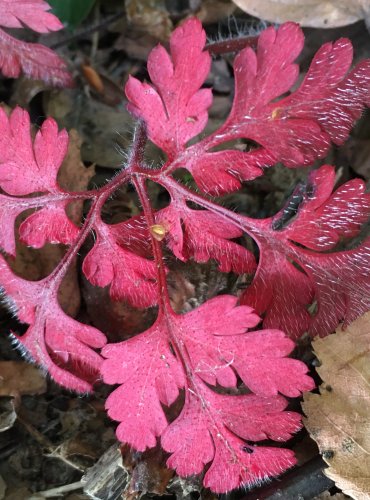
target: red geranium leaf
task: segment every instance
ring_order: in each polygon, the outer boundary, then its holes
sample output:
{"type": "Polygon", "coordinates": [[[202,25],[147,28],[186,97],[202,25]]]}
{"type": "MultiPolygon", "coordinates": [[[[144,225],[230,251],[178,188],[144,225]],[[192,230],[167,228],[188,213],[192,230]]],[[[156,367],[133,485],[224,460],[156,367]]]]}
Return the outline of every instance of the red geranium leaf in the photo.
{"type": "Polygon", "coordinates": [[[271,241],[272,247],[267,241],[260,239],[259,243],[261,259],[256,275],[252,283],[244,293],[241,302],[256,308],[260,315],[264,314],[264,328],[280,328],[296,339],[306,331],[313,335],[325,336],[334,330],[340,321],[349,323],[370,309],[369,254],[369,241],[365,242],[359,247],[353,250],[323,254],[319,254],[302,249],[291,244],[271,241]],[[265,267],[264,261],[269,261],[269,267],[265,267]]]}
{"type": "MultiPolygon", "coordinates": [[[[186,20],[171,36],[169,54],[160,45],[152,51],[147,65],[152,84],[143,84],[131,77],[126,87],[130,110],[145,123],[138,126],[126,165],[110,183],[87,193],[69,193],[59,188],[56,177],[67,148],[68,136],[49,118],[32,141],[29,119],[19,108],[8,118],[0,111],[0,223],[7,225],[0,238],[5,250],[15,253],[13,225],[17,216],[27,209],[34,210],[20,226],[20,241],[38,248],[48,241],[72,244],[48,278],[31,283],[16,276],[0,258],[0,285],[18,318],[29,325],[25,335],[17,338],[31,356],[61,384],[76,391],[88,391],[99,378],[101,359],[95,350],[103,346],[106,338],[92,327],[80,324],[62,311],[57,300],[59,285],[91,231],[96,238],[83,263],[83,272],[93,284],[110,287],[110,295],[138,307],[158,306],[158,318],[152,327],[125,342],[105,347],[102,371],[106,383],[119,385],[106,401],[110,416],[119,422],[118,437],[140,451],[161,444],[171,454],[167,463],[185,477],[206,470],[203,484],[219,494],[244,485],[249,486],[280,473],[296,462],[292,451],[263,445],[262,440],[286,441],[301,425],[300,415],[286,410],[286,397],[295,397],[314,387],[303,362],[288,357],[295,345],[282,330],[297,338],[305,331],[325,336],[342,320],[345,325],[370,307],[370,239],[364,240],[356,249],[349,246],[348,238],[359,237],[370,212],[370,199],[361,180],[349,181],[332,194],[335,180],[334,169],[326,165],[310,173],[307,183],[301,183],[278,215],[265,219],[253,219],[234,213],[182,185],[175,173],[176,169],[187,168],[202,191],[218,195],[237,189],[278,161],[291,168],[310,163],[325,155],[331,143],[342,144],[366,104],[370,104],[370,61],[365,61],[348,73],[352,58],[351,42],[343,39],[320,48],[302,84],[289,95],[299,76],[295,59],[302,49],[303,35],[299,27],[291,22],[261,33],[256,52],[246,47],[235,59],[236,90],[232,110],[224,125],[204,139],[194,140],[205,128],[212,97],[210,89],[201,89],[210,67],[210,56],[205,50],[205,34],[198,19],[186,20]],[[220,271],[255,274],[238,305],[236,296],[218,296],[192,311],[179,316],[171,308],[159,239],[164,241],[179,260],[217,261],[220,271]],[[102,222],[100,211],[107,200],[127,182],[133,182],[145,213],[111,226],[102,222]],[[171,198],[169,206],[154,213],[145,187],[148,181],[160,184],[171,198]],[[167,162],[155,169],[145,163],[145,127],[151,140],[167,154],[167,162]],[[68,202],[83,199],[92,201],[80,229],[65,216],[68,202]],[[259,246],[257,271],[252,253],[238,243],[246,232],[259,246]],[[257,148],[244,151],[221,148],[239,138],[256,142],[257,148]],[[259,315],[263,316],[264,329],[258,329],[259,315]]],[[[0,32],[0,46],[9,47],[7,61],[0,58],[0,65],[7,74],[18,74],[22,64],[26,72],[36,74],[42,61],[30,62],[28,47],[0,32]]],[[[18,13],[18,2],[8,6],[9,22],[48,29],[45,2],[33,0],[39,19],[32,13],[18,13]]],[[[46,70],[45,78],[56,76],[46,70]]]]}
{"type": "Polygon", "coordinates": [[[7,253],[15,257],[16,250],[15,235],[15,221],[18,215],[26,209],[15,199],[1,194],[0,195],[0,247],[7,253]]]}
{"type": "Polygon", "coordinates": [[[47,2],[43,0],[0,0],[0,25],[9,28],[21,28],[26,25],[33,30],[42,33],[46,33],[50,31],[57,31],[63,28],[63,25],[56,16],[49,12],[46,12],[51,8],[47,2]]]}
{"type": "Polygon", "coordinates": [[[156,267],[154,262],[133,253],[117,243],[114,232],[111,232],[110,226],[100,222],[95,225],[96,237],[96,242],[84,260],[83,265],[83,271],[87,279],[94,285],[102,287],[110,285],[110,294],[113,300],[126,300],[135,307],[143,308],[155,305],[157,301],[156,284],[156,267]]]}
{"type": "Polygon", "coordinates": [[[312,163],[316,159],[325,156],[332,142],[342,144],[346,139],[355,121],[359,118],[364,107],[370,104],[370,61],[363,61],[347,74],[352,60],[352,46],[349,40],[341,39],[334,43],[327,43],[318,51],[303,82],[297,90],[287,97],[276,99],[291,88],[298,76],[298,66],[293,62],[303,48],[303,32],[295,23],[285,23],[277,29],[270,27],[259,35],[257,52],[248,46],[236,56],[234,64],[235,88],[234,104],[227,120],[212,136],[193,146],[184,163],[194,176],[197,183],[204,191],[216,195],[238,189],[241,181],[251,179],[259,175],[260,167],[269,166],[280,161],[290,168],[312,163]],[[210,152],[213,147],[238,138],[245,138],[256,142],[262,147],[250,153],[224,151],[210,152]]]}
{"type": "Polygon", "coordinates": [[[29,114],[17,107],[8,118],[4,111],[0,108],[0,185],[3,190],[12,195],[23,195],[35,192],[54,192],[59,190],[57,183],[57,174],[68,148],[68,133],[64,130],[58,133],[58,126],[52,118],[48,118],[37,133],[33,145],[31,135],[29,114]]]}
{"type": "MultiPolygon", "coordinates": [[[[365,222],[370,218],[370,193],[366,193],[366,185],[361,179],[354,179],[341,186],[332,195],[335,179],[335,171],[333,166],[325,165],[319,169],[311,172],[308,178],[306,189],[302,193],[302,202],[299,208],[298,217],[290,223],[284,232],[290,239],[311,249],[320,251],[332,248],[338,243],[341,237],[349,238],[357,235],[365,222]]],[[[275,218],[279,219],[280,213],[275,218]]]]}
{"type": "Polygon", "coordinates": [[[150,237],[150,232],[149,232],[145,217],[142,215],[137,215],[132,217],[131,217],[125,221],[120,223],[109,225],[109,230],[116,243],[121,246],[140,256],[147,257],[152,255],[152,249],[150,237]]]}
{"type": "Polygon", "coordinates": [[[46,370],[56,382],[67,388],[80,392],[91,392],[92,384],[98,380],[101,361],[100,357],[93,349],[103,347],[106,341],[105,337],[98,329],[82,324],[66,315],[61,309],[56,299],[57,291],[48,277],[35,283],[25,280],[15,275],[9,268],[4,259],[0,255],[0,286],[5,293],[13,311],[21,321],[29,324],[26,333],[20,337],[16,337],[19,342],[20,348],[26,350],[25,354],[31,356],[32,360],[46,370]]]}
{"type": "Polygon", "coordinates": [[[315,301],[316,311],[312,316],[309,332],[312,336],[317,335],[324,336],[334,331],[338,324],[343,321],[345,327],[370,309],[370,262],[369,258],[370,252],[370,237],[358,247],[352,250],[345,251],[328,254],[315,254],[302,250],[299,256],[299,261],[315,287],[315,301]]]}
{"type": "Polygon", "coordinates": [[[42,295],[43,282],[30,282],[19,277],[14,274],[9,267],[4,258],[0,254],[0,288],[5,295],[4,298],[11,311],[18,317],[21,322],[30,324],[35,321],[35,304],[40,298],[42,295]]]}
{"type": "Polygon", "coordinates": [[[14,224],[17,216],[28,209],[39,209],[39,211],[29,216],[20,226],[20,240],[29,245],[40,248],[47,242],[69,244],[74,240],[78,233],[78,227],[70,221],[65,212],[66,206],[70,200],[68,194],[61,190],[57,183],[57,174],[68,149],[68,134],[64,130],[59,133],[56,122],[50,118],[46,120],[32,142],[30,119],[27,112],[17,108],[9,116],[0,108],[0,186],[6,192],[16,196],[30,194],[37,192],[48,193],[43,196],[26,198],[17,198],[12,196],[0,195],[0,220],[1,224],[0,245],[8,254],[15,255],[15,243],[14,224]]]}
{"type": "Polygon", "coordinates": [[[19,232],[21,241],[26,244],[35,248],[41,248],[47,243],[61,243],[67,245],[72,243],[79,234],[79,228],[66,216],[65,209],[66,202],[60,202],[50,203],[40,210],[31,215],[20,225],[19,232]]]}
{"type": "Polygon", "coordinates": [[[148,70],[153,86],[139,82],[136,78],[130,77],[125,89],[129,104],[128,109],[136,116],[144,120],[147,127],[149,138],[162,149],[171,159],[180,151],[184,149],[186,143],[202,131],[207,123],[208,117],[207,109],[211,106],[212,94],[210,89],[199,89],[204,82],[210,70],[210,57],[208,53],[203,51],[206,41],[206,35],[199,20],[191,19],[186,21],[172,33],[170,40],[170,56],[162,46],[158,45],[150,54],[148,61],[148,70]]]}
{"type": "Polygon", "coordinates": [[[168,343],[167,336],[162,324],[159,320],[155,325],[145,332],[127,341],[117,344],[106,346],[101,353],[107,358],[102,368],[102,372],[105,382],[113,384],[120,383],[120,387],[111,394],[106,403],[108,413],[113,419],[122,421],[117,430],[117,435],[120,440],[128,443],[140,451],[156,446],[156,438],[161,435],[168,425],[161,403],[167,406],[171,405],[178,397],[179,389],[184,386],[184,376],[181,365],[171,351],[168,343]]]}
{"type": "Polygon", "coordinates": [[[294,348],[294,343],[279,331],[246,332],[247,327],[255,327],[259,319],[248,306],[236,306],[237,298],[230,296],[218,296],[188,314],[177,315],[171,311],[159,315],[156,324],[145,332],[123,343],[105,346],[102,354],[107,358],[102,369],[104,380],[111,384],[122,384],[109,397],[107,405],[110,416],[121,422],[118,428],[118,438],[141,451],[156,445],[156,438],[162,436],[163,448],[172,453],[167,465],[176,468],[180,475],[186,476],[199,473],[205,464],[212,463],[205,477],[205,484],[217,492],[224,492],[244,484],[251,484],[265,477],[278,474],[295,463],[294,454],[288,450],[261,447],[257,448],[243,440],[256,441],[265,439],[286,440],[301,427],[300,415],[284,411],[288,402],[276,392],[281,391],[291,397],[313,388],[313,381],[306,375],[307,369],[302,362],[284,357],[294,348]],[[235,371],[239,373],[253,394],[245,396],[228,396],[215,393],[205,382],[230,387],[236,384],[235,371]],[[161,404],[168,406],[177,399],[178,389],[185,387],[185,404],[181,414],[169,425],[161,404]],[[219,475],[221,464],[228,473],[219,475]],[[266,365],[271,374],[266,378],[266,365]]]}
{"type": "Polygon", "coordinates": [[[181,414],[164,432],[161,442],[164,449],[172,454],[167,462],[168,466],[175,469],[180,476],[199,474],[208,463],[213,462],[204,477],[204,486],[217,493],[222,493],[244,485],[253,485],[269,477],[277,475],[297,463],[292,450],[263,446],[259,447],[247,444],[242,440],[257,441],[270,438],[279,441],[286,440],[301,427],[301,416],[293,412],[284,412],[287,402],[281,396],[265,399],[254,395],[238,396],[228,396],[217,394],[203,385],[199,397],[192,392],[187,393],[185,404],[181,414]]]}
{"type": "Polygon", "coordinates": [[[17,78],[23,73],[29,78],[36,80],[42,80],[56,87],[73,87],[74,83],[71,75],[67,69],[67,65],[55,52],[41,44],[31,43],[26,43],[11,36],[0,29],[0,68],[4,76],[11,78],[17,78]]]}
{"type": "Polygon", "coordinates": [[[301,203],[294,218],[281,224],[285,213],[289,212],[289,205],[274,217],[260,221],[260,235],[254,236],[260,248],[260,260],[256,274],[251,285],[243,294],[242,303],[253,306],[260,315],[264,314],[264,326],[268,328],[280,328],[294,337],[298,337],[307,330],[312,334],[326,335],[336,328],[341,320],[346,324],[370,309],[370,291],[368,245],[367,240],[356,249],[329,253],[317,253],[333,248],[341,239],[357,235],[364,223],[370,217],[370,195],[366,193],[364,183],[357,179],[347,182],[331,194],[334,183],[334,170],[332,166],[325,165],[317,170],[310,173],[306,187],[298,189],[301,196],[301,203]]]}
{"type": "Polygon", "coordinates": [[[264,315],[264,328],[277,328],[287,332],[294,338],[299,337],[303,332],[308,330],[310,323],[310,315],[306,307],[312,302],[314,294],[313,286],[309,278],[291,262],[287,259],[283,248],[278,252],[272,241],[271,247],[266,239],[259,239],[260,257],[258,268],[252,283],[243,294],[241,303],[249,305],[254,308],[259,315],[264,315]]]}
{"type": "Polygon", "coordinates": [[[17,198],[0,194],[0,248],[10,255],[15,256],[16,251],[15,232],[14,225],[17,217],[23,212],[29,209],[40,208],[42,209],[29,216],[22,223],[19,229],[20,241],[35,248],[41,248],[46,243],[54,243],[71,244],[77,236],[79,231],[78,227],[68,218],[65,212],[65,207],[68,202],[66,199],[59,201],[49,201],[46,197],[34,198],[17,198]]]}
{"type": "Polygon", "coordinates": [[[167,231],[167,237],[168,245],[176,256],[183,261],[193,258],[197,262],[206,262],[211,258],[216,260],[219,264],[219,268],[221,272],[252,273],[255,269],[255,260],[253,255],[243,247],[229,240],[242,236],[242,231],[233,224],[208,211],[192,210],[180,202],[174,202],[169,206],[156,214],[156,221],[163,225],[167,231]]]}
{"type": "MultiPolygon", "coordinates": [[[[41,79],[56,86],[67,87],[73,86],[72,75],[68,72],[66,63],[54,52],[43,45],[21,41],[13,37],[4,31],[0,29],[0,68],[5,76],[12,78],[18,78],[22,72],[28,77],[35,79],[41,79]]],[[[24,25],[40,33],[45,33],[62,29],[63,25],[56,16],[49,12],[50,6],[44,0],[0,0],[0,25],[9,28],[20,28],[24,25]]]]}
{"type": "Polygon", "coordinates": [[[203,485],[216,492],[226,492],[244,485],[248,485],[250,487],[258,485],[270,478],[278,475],[296,464],[296,459],[293,451],[289,449],[268,447],[249,448],[244,442],[236,437],[232,432],[225,430],[224,435],[225,443],[216,442],[214,459],[204,478],[203,485]],[[248,450],[253,450],[251,454],[248,450]]]}
{"type": "Polygon", "coordinates": [[[341,39],[334,43],[325,44],[317,53],[301,86],[289,96],[277,101],[273,100],[291,87],[298,75],[298,68],[292,62],[301,50],[303,41],[301,29],[293,23],[286,23],[276,30],[270,27],[259,36],[257,54],[249,47],[239,53],[235,60],[234,67],[236,83],[236,90],[233,107],[229,117],[218,133],[228,140],[232,137],[246,137],[259,143],[279,161],[290,167],[311,163],[317,158],[325,155],[331,143],[341,144],[348,136],[349,131],[365,106],[370,102],[369,94],[370,86],[370,61],[364,61],[347,75],[352,59],[352,46],[349,40],[341,39]],[[347,106],[350,98],[352,106],[347,106]]]}
{"type": "Polygon", "coordinates": [[[236,307],[237,297],[227,296],[220,296],[210,300],[203,306],[181,317],[184,321],[179,335],[186,346],[195,371],[205,382],[213,385],[217,382],[224,387],[231,387],[236,385],[235,370],[251,391],[262,396],[271,396],[279,392],[290,397],[298,397],[302,391],[310,389],[312,385],[311,379],[303,374],[308,370],[303,363],[284,357],[292,351],[294,344],[283,332],[275,330],[266,330],[250,333],[245,333],[247,327],[255,327],[260,318],[249,307],[243,306],[236,307]],[[269,373],[266,374],[266,363],[269,367],[269,373]],[[297,381],[301,381],[303,386],[299,386],[297,381]],[[222,319],[219,317],[222,310],[222,319]]]}
{"type": "Polygon", "coordinates": [[[267,167],[276,163],[275,158],[265,150],[261,148],[254,151],[246,152],[226,150],[210,153],[205,153],[198,158],[196,155],[186,164],[186,168],[192,173],[196,182],[200,189],[209,194],[217,196],[240,189],[242,182],[251,180],[263,174],[263,167],[267,167]]]}

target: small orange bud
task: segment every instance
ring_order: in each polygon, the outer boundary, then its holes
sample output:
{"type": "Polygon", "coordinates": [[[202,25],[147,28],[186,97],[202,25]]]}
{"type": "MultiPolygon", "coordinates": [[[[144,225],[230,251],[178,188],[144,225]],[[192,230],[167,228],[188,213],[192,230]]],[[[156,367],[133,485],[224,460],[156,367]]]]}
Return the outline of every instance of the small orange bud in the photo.
{"type": "Polygon", "coordinates": [[[104,85],[102,80],[100,76],[96,71],[95,69],[88,65],[83,65],[82,67],[82,71],[85,78],[90,86],[91,87],[96,91],[101,94],[104,92],[104,85]]]}

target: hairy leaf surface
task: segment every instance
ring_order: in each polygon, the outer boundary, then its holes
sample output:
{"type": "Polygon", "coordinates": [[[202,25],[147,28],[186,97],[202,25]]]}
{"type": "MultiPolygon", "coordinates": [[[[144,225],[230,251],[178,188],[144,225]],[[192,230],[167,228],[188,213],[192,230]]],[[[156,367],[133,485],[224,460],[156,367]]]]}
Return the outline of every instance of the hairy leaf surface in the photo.
{"type": "Polygon", "coordinates": [[[220,295],[192,312],[182,315],[160,316],[153,327],[126,342],[106,346],[102,352],[107,359],[103,365],[102,371],[105,382],[121,385],[107,399],[108,414],[121,422],[118,428],[118,437],[141,451],[156,445],[156,438],[160,436],[163,448],[172,453],[167,464],[176,469],[180,475],[187,476],[200,473],[205,465],[211,464],[204,480],[204,485],[220,493],[245,484],[256,483],[271,475],[275,475],[296,463],[291,450],[269,447],[255,447],[246,442],[268,439],[284,441],[300,428],[300,415],[285,410],[287,402],[279,393],[293,397],[313,387],[313,382],[306,374],[307,368],[299,361],[287,358],[294,345],[280,330],[246,331],[259,323],[259,318],[249,307],[236,305],[236,297],[220,295]],[[233,396],[217,393],[207,385],[229,387],[236,386],[236,372],[252,393],[242,396],[233,396]],[[176,400],[182,387],[185,391],[185,402],[181,414],[169,425],[162,405],[169,406],[176,400]]]}
{"type": "Polygon", "coordinates": [[[343,251],[335,251],[335,246],[341,239],[356,236],[370,215],[370,194],[365,192],[365,183],[358,179],[346,183],[331,194],[334,183],[334,168],[326,165],[312,172],[304,189],[299,188],[302,200],[295,217],[282,226],[282,220],[289,205],[274,217],[261,221],[260,236],[255,237],[260,249],[260,261],[253,283],[243,294],[242,302],[254,307],[259,314],[265,314],[263,326],[283,329],[298,338],[305,331],[323,336],[334,330],[340,321],[348,324],[370,308],[370,277],[369,238],[356,248],[343,251]]]}

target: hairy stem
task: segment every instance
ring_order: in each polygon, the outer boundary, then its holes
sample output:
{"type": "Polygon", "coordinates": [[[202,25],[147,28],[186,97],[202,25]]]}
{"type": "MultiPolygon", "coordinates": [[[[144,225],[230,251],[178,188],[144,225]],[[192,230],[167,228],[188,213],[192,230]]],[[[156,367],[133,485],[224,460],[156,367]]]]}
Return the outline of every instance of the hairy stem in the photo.
{"type": "Polygon", "coordinates": [[[258,235],[262,229],[262,225],[258,219],[254,219],[243,215],[238,214],[219,205],[192,191],[179,183],[171,177],[166,177],[162,176],[155,180],[167,189],[171,196],[175,199],[183,198],[185,200],[193,202],[202,207],[209,210],[214,213],[221,216],[226,219],[231,221],[242,230],[248,232],[258,235]]]}
{"type": "Polygon", "coordinates": [[[155,224],[155,219],[146,186],[146,179],[149,178],[148,171],[144,163],[144,151],[147,138],[146,130],[144,122],[140,121],[137,126],[134,137],[133,147],[129,159],[131,165],[130,172],[132,175],[132,183],[134,184],[140,200],[150,233],[154,259],[156,263],[158,283],[158,294],[160,311],[170,310],[170,301],[168,293],[165,268],[163,262],[163,258],[162,249],[160,243],[155,237],[151,229],[155,224]]]}
{"type": "MultiPolygon", "coordinates": [[[[96,221],[100,214],[102,207],[114,190],[114,184],[108,185],[110,189],[105,189],[94,201],[90,209],[83,225],[75,241],[69,248],[58,265],[48,277],[48,281],[54,282],[55,290],[58,289],[69,267],[83,244],[93,228],[96,221]]],[[[122,176],[120,176],[120,183],[123,182],[122,176]]],[[[128,174],[126,174],[126,180],[128,180],[128,174]]]]}
{"type": "Polygon", "coordinates": [[[258,36],[245,35],[247,36],[241,36],[224,40],[214,41],[208,43],[205,47],[211,55],[221,55],[229,53],[235,53],[247,47],[257,47],[258,36]]]}
{"type": "Polygon", "coordinates": [[[158,284],[158,292],[160,312],[168,311],[172,309],[170,305],[170,301],[168,291],[162,249],[160,242],[155,238],[153,233],[151,230],[155,224],[155,220],[150,201],[148,196],[144,178],[140,176],[133,176],[133,183],[137,191],[144,213],[151,237],[151,241],[153,250],[153,254],[156,264],[158,284]]]}
{"type": "MultiPolygon", "coordinates": [[[[75,241],[70,247],[58,265],[51,274],[47,278],[48,282],[53,282],[55,293],[56,293],[68,269],[79,250],[93,228],[95,223],[100,217],[100,213],[104,204],[114,191],[131,179],[132,171],[136,165],[142,165],[144,149],[146,141],[146,135],[144,123],[140,122],[136,128],[133,142],[127,166],[119,172],[119,174],[103,187],[93,192],[92,196],[87,196],[93,198],[93,202],[78,236],[75,241]]],[[[81,198],[85,197],[85,193],[81,193],[81,198]]],[[[76,192],[74,199],[79,199],[76,192]]],[[[88,195],[90,192],[85,192],[88,195]]]]}

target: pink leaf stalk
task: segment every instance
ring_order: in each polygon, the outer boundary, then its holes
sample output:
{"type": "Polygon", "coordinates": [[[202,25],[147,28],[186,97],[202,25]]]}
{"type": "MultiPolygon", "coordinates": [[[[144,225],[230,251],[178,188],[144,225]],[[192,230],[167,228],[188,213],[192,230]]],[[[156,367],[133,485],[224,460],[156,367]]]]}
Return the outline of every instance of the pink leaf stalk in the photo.
{"type": "MultiPolygon", "coordinates": [[[[17,276],[1,256],[0,284],[7,302],[21,321],[29,326],[24,336],[16,336],[18,344],[61,385],[80,392],[90,391],[97,381],[118,385],[105,403],[110,417],[119,422],[116,436],[140,452],[160,444],[170,454],[167,463],[183,477],[204,473],[203,484],[219,494],[241,486],[252,486],[295,465],[294,453],[280,445],[301,427],[300,414],[287,410],[287,401],[314,387],[304,363],[288,357],[301,334],[328,335],[341,321],[345,325],[370,308],[370,241],[361,235],[370,213],[370,197],[362,180],[354,179],[335,189],[335,170],[330,164],[312,170],[276,215],[259,220],[225,209],[209,196],[238,190],[246,180],[251,181],[279,161],[289,168],[309,165],[326,154],[331,144],[342,144],[370,98],[370,61],[363,61],[351,70],[352,46],[346,39],[324,45],[317,53],[302,84],[291,93],[299,72],[295,60],[303,46],[303,32],[294,22],[265,30],[259,37],[256,51],[249,47],[241,50],[234,60],[235,96],[228,119],[213,133],[203,138],[213,91],[202,88],[212,63],[205,47],[206,35],[198,19],[186,20],[171,36],[169,53],[159,45],[149,55],[148,70],[152,83],[142,83],[131,76],[125,88],[130,110],[139,120],[128,161],[119,173],[100,189],[81,192],[64,191],[57,183],[58,172],[67,150],[68,136],[48,117],[32,141],[28,114],[17,108],[8,116],[0,111],[0,247],[12,257],[16,254],[16,240],[39,249],[47,242],[67,245],[66,254],[50,275],[34,283],[17,276]],[[82,263],[82,273],[95,286],[108,287],[112,300],[123,300],[138,308],[157,306],[158,314],[153,326],[124,342],[106,345],[103,333],[64,314],[58,302],[58,291],[64,276],[90,234],[94,235],[93,243],[82,263]],[[164,249],[184,262],[216,262],[220,271],[248,276],[248,285],[239,298],[223,294],[182,315],[173,312],[167,282],[172,260],[163,258],[164,249]],[[136,188],[143,212],[117,224],[105,224],[100,212],[108,199],[128,181],[136,188]],[[159,184],[169,194],[169,205],[159,210],[154,209],[147,191],[147,181],[159,184]],[[167,161],[155,168],[145,163],[144,151],[147,138],[163,150],[167,161]],[[84,221],[78,226],[67,217],[66,207],[79,199],[91,202],[84,221]],[[172,173],[186,167],[204,195],[183,185],[172,173]],[[238,138],[249,139],[258,145],[250,152],[218,147],[238,138]],[[178,417],[169,419],[168,408],[183,403],[178,417]],[[17,231],[14,227],[17,216],[32,209],[17,231]],[[245,235],[254,240],[257,253],[243,243],[245,235]]],[[[0,15],[15,25],[20,22],[39,29],[53,26],[44,1],[27,3],[41,9],[39,17],[17,10],[18,3],[0,1],[0,15]]]]}

